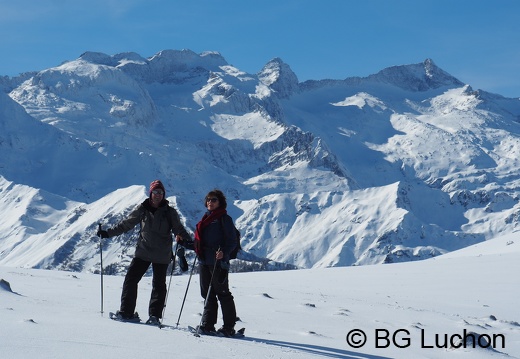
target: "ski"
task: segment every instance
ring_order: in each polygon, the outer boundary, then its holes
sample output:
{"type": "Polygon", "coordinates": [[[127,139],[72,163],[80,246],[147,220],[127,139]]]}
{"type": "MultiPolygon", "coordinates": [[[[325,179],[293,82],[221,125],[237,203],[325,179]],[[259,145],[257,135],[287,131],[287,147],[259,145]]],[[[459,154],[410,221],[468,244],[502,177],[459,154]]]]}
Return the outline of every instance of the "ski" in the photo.
{"type": "Polygon", "coordinates": [[[242,328],[237,331],[236,331],[234,335],[230,337],[225,336],[225,335],[218,332],[219,331],[211,332],[197,331],[197,329],[191,326],[188,326],[188,330],[196,336],[200,336],[202,335],[207,336],[211,336],[227,338],[243,338],[245,335],[245,328],[242,328]]]}

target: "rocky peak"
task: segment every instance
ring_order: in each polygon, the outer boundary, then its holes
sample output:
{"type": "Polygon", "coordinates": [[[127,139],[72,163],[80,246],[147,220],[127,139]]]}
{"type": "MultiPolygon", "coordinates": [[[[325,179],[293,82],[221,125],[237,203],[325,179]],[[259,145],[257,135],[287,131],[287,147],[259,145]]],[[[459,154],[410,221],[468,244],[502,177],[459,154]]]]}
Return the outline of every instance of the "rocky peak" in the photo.
{"type": "Polygon", "coordinates": [[[299,83],[297,77],[290,67],[279,58],[275,58],[267,63],[262,70],[257,74],[260,81],[275,91],[278,97],[283,98],[290,97],[293,93],[298,91],[299,87],[299,83]]]}
{"type": "Polygon", "coordinates": [[[450,87],[459,86],[463,86],[463,83],[440,68],[430,59],[426,59],[424,62],[416,64],[395,66],[389,67],[375,74],[368,77],[369,80],[391,84],[406,90],[419,91],[426,91],[430,89],[434,89],[446,86],[450,87]]]}

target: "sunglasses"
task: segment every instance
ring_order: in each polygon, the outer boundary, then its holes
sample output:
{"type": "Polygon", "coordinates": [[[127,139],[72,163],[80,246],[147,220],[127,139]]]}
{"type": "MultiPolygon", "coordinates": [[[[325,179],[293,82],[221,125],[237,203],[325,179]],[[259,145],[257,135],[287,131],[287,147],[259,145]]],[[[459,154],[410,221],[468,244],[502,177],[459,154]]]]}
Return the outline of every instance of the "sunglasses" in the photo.
{"type": "Polygon", "coordinates": [[[165,193],[161,190],[153,190],[151,193],[155,195],[162,195],[165,193]]]}
{"type": "Polygon", "coordinates": [[[208,198],[207,197],[206,202],[210,202],[214,203],[218,201],[218,198],[214,198],[216,197],[212,198],[208,198]]]}

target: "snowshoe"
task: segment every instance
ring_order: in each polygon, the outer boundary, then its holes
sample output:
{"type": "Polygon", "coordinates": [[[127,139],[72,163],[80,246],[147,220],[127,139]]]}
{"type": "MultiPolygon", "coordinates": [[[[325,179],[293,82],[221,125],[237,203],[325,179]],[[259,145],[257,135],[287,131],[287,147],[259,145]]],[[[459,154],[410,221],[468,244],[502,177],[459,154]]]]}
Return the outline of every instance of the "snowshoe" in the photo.
{"type": "Polygon", "coordinates": [[[159,326],[161,324],[159,318],[155,316],[150,316],[148,320],[147,319],[146,324],[150,325],[154,325],[159,326]]]}
{"type": "Polygon", "coordinates": [[[222,328],[218,329],[217,333],[219,336],[232,337],[236,334],[235,330],[231,328],[221,327],[222,328]]]}
{"type": "Polygon", "coordinates": [[[189,326],[188,329],[193,333],[196,335],[203,335],[216,336],[218,335],[217,332],[214,327],[198,326],[196,328],[189,326]]]}
{"type": "Polygon", "coordinates": [[[217,332],[219,336],[229,338],[241,338],[245,337],[245,328],[242,328],[236,331],[232,329],[230,330],[226,328],[222,328],[217,331],[217,332]]]}
{"type": "Polygon", "coordinates": [[[117,313],[110,312],[109,315],[110,319],[123,322],[127,322],[138,323],[141,321],[139,316],[137,312],[136,312],[132,315],[127,315],[127,314],[120,311],[115,312],[117,313]]]}

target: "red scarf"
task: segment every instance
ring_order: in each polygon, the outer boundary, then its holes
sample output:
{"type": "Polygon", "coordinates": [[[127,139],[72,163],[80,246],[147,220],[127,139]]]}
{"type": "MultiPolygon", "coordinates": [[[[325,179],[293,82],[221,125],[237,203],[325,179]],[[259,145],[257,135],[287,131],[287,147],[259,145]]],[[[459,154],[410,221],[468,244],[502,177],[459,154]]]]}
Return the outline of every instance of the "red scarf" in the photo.
{"type": "Polygon", "coordinates": [[[210,213],[205,213],[201,220],[197,223],[195,231],[195,236],[194,246],[196,254],[200,257],[203,253],[202,240],[202,230],[214,221],[217,220],[227,213],[226,209],[222,208],[218,208],[210,213]]]}

